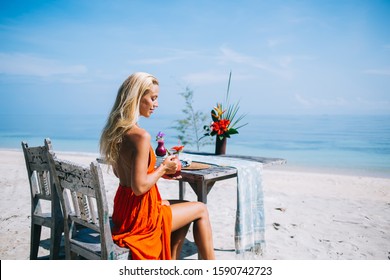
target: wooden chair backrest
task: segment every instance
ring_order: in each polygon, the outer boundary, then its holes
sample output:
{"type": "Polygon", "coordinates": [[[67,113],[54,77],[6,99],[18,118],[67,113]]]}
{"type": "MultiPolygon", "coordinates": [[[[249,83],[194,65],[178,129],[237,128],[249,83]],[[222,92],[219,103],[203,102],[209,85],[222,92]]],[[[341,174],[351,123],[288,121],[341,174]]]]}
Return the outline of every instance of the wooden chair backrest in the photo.
{"type": "Polygon", "coordinates": [[[32,206],[36,212],[41,212],[40,203],[40,199],[44,200],[51,201],[53,197],[53,192],[51,179],[49,162],[47,154],[48,150],[52,150],[51,142],[49,139],[45,139],[45,145],[43,146],[29,147],[26,142],[22,142],[22,149],[23,149],[30,186],[31,196],[33,202],[32,206]]]}
{"type": "Polygon", "coordinates": [[[50,259],[57,259],[59,256],[61,237],[63,230],[63,217],[59,200],[54,182],[54,177],[50,167],[48,154],[52,151],[52,146],[50,138],[45,138],[43,146],[29,147],[26,141],[21,143],[24,155],[30,188],[31,200],[31,241],[30,259],[36,259],[37,257],[40,240],[41,230],[41,225],[51,229],[50,254],[50,259]]]}
{"type": "MultiPolygon", "coordinates": [[[[100,256],[90,253],[86,253],[83,257],[90,259],[114,259],[118,258],[118,254],[116,253],[117,245],[113,243],[111,231],[108,206],[102,172],[100,166],[96,161],[91,162],[90,166],[84,166],[71,162],[59,159],[53,156],[51,164],[56,173],[56,184],[63,210],[65,222],[65,248],[72,248],[72,241],[78,227],[88,228],[97,233],[100,240],[101,247],[99,252],[100,256]]],[[[69,259],[72,252],[67,252],[69,259]]],[[[82,255],[82,251],[76,253],[82,255]]]]}

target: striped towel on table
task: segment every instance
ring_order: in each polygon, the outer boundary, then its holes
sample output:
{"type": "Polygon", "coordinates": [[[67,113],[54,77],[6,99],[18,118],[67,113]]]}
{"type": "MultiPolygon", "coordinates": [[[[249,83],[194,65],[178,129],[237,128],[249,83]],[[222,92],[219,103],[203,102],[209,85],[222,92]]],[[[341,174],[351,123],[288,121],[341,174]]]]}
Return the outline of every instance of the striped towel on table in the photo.
{"type": "Polygon", "coordinates": [[[226,157],[191,155],[185,155],[193,161],[209,162],[207,163],[233,167],[237,169],[237,204],[235,228],[235,249],[237,258],[242,259],[257,259],[263,256],[265,248],[265,239],[264,235],[265,231],[264,200],[263,194],[262,177],[263,166],[262,163],[246,160],[226,157]]]}

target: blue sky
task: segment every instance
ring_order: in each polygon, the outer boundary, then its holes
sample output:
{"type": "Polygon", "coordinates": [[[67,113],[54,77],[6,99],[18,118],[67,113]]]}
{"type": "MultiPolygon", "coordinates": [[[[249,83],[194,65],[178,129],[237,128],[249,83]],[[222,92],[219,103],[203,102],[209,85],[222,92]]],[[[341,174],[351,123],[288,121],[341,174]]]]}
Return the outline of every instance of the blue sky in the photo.
{"type": "Polygon", "coordinates": [[[231,95],[234,102],[240,100],[242,113],[255,114],[390,114],[390,1],[345,1],[252,1],[248,0],[232,1],[90,1],[86,0],[42,1],[0,0],[0,113],[61,113],[80,114],[107,113],[112,106],[118,88],[126,77],[136,71],[150,72],[160,80],[160,114],[178,113],[183,100],[178,93],[188,86],[195,92],[195,108],[207,112],[219,101],[224,100],[230,69],[232,73],[231,95]]]}

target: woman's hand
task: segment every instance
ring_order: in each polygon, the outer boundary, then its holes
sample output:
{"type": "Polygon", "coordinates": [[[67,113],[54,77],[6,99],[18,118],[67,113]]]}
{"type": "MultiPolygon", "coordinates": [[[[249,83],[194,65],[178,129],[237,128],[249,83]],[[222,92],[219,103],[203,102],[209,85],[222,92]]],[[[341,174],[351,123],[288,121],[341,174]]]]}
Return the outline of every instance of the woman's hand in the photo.
{"type": "Polygon", "coordinates": [[[180,175],[180,171],[181,169],[179,165],[180,162],[176,156],[172,155],[170,156],[168,156],[162,163],[165,169],[165,175],[163,175],[163,178],[168,179],[179,179],[183,177],[180,175]]]}
{"type": "Polygon", "coordinates": [[[167,157],[162,163],[164,165],[165,169],[165,173],[168,174],[175,174],[177,170],[178,166],[178,165],[175,159],[176,157],[173,155],[171,155],[167,157]]]}

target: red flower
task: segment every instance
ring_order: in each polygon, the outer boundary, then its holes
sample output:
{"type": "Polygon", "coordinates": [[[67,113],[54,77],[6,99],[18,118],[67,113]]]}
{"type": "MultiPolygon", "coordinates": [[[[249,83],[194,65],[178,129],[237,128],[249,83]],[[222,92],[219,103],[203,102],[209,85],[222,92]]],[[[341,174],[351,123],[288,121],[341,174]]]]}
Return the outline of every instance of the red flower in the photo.
{"type": "Polygon", "coordinates": [[[180,146],[175,146],[170,149],[172,149],[176,151],[175,153],[177,153],[181,152],[184,148],[184,146],[182,145],[178,145],[180,146]]]}
{"type": "Polygon", "coordinates": [[[218,121],[212,123],[211,127],[213,131],[217,133],[219,135],[221,135],[228,131],[228,127],[230,123],[230,121],[226,119],[222,119],[218,121]]]}

